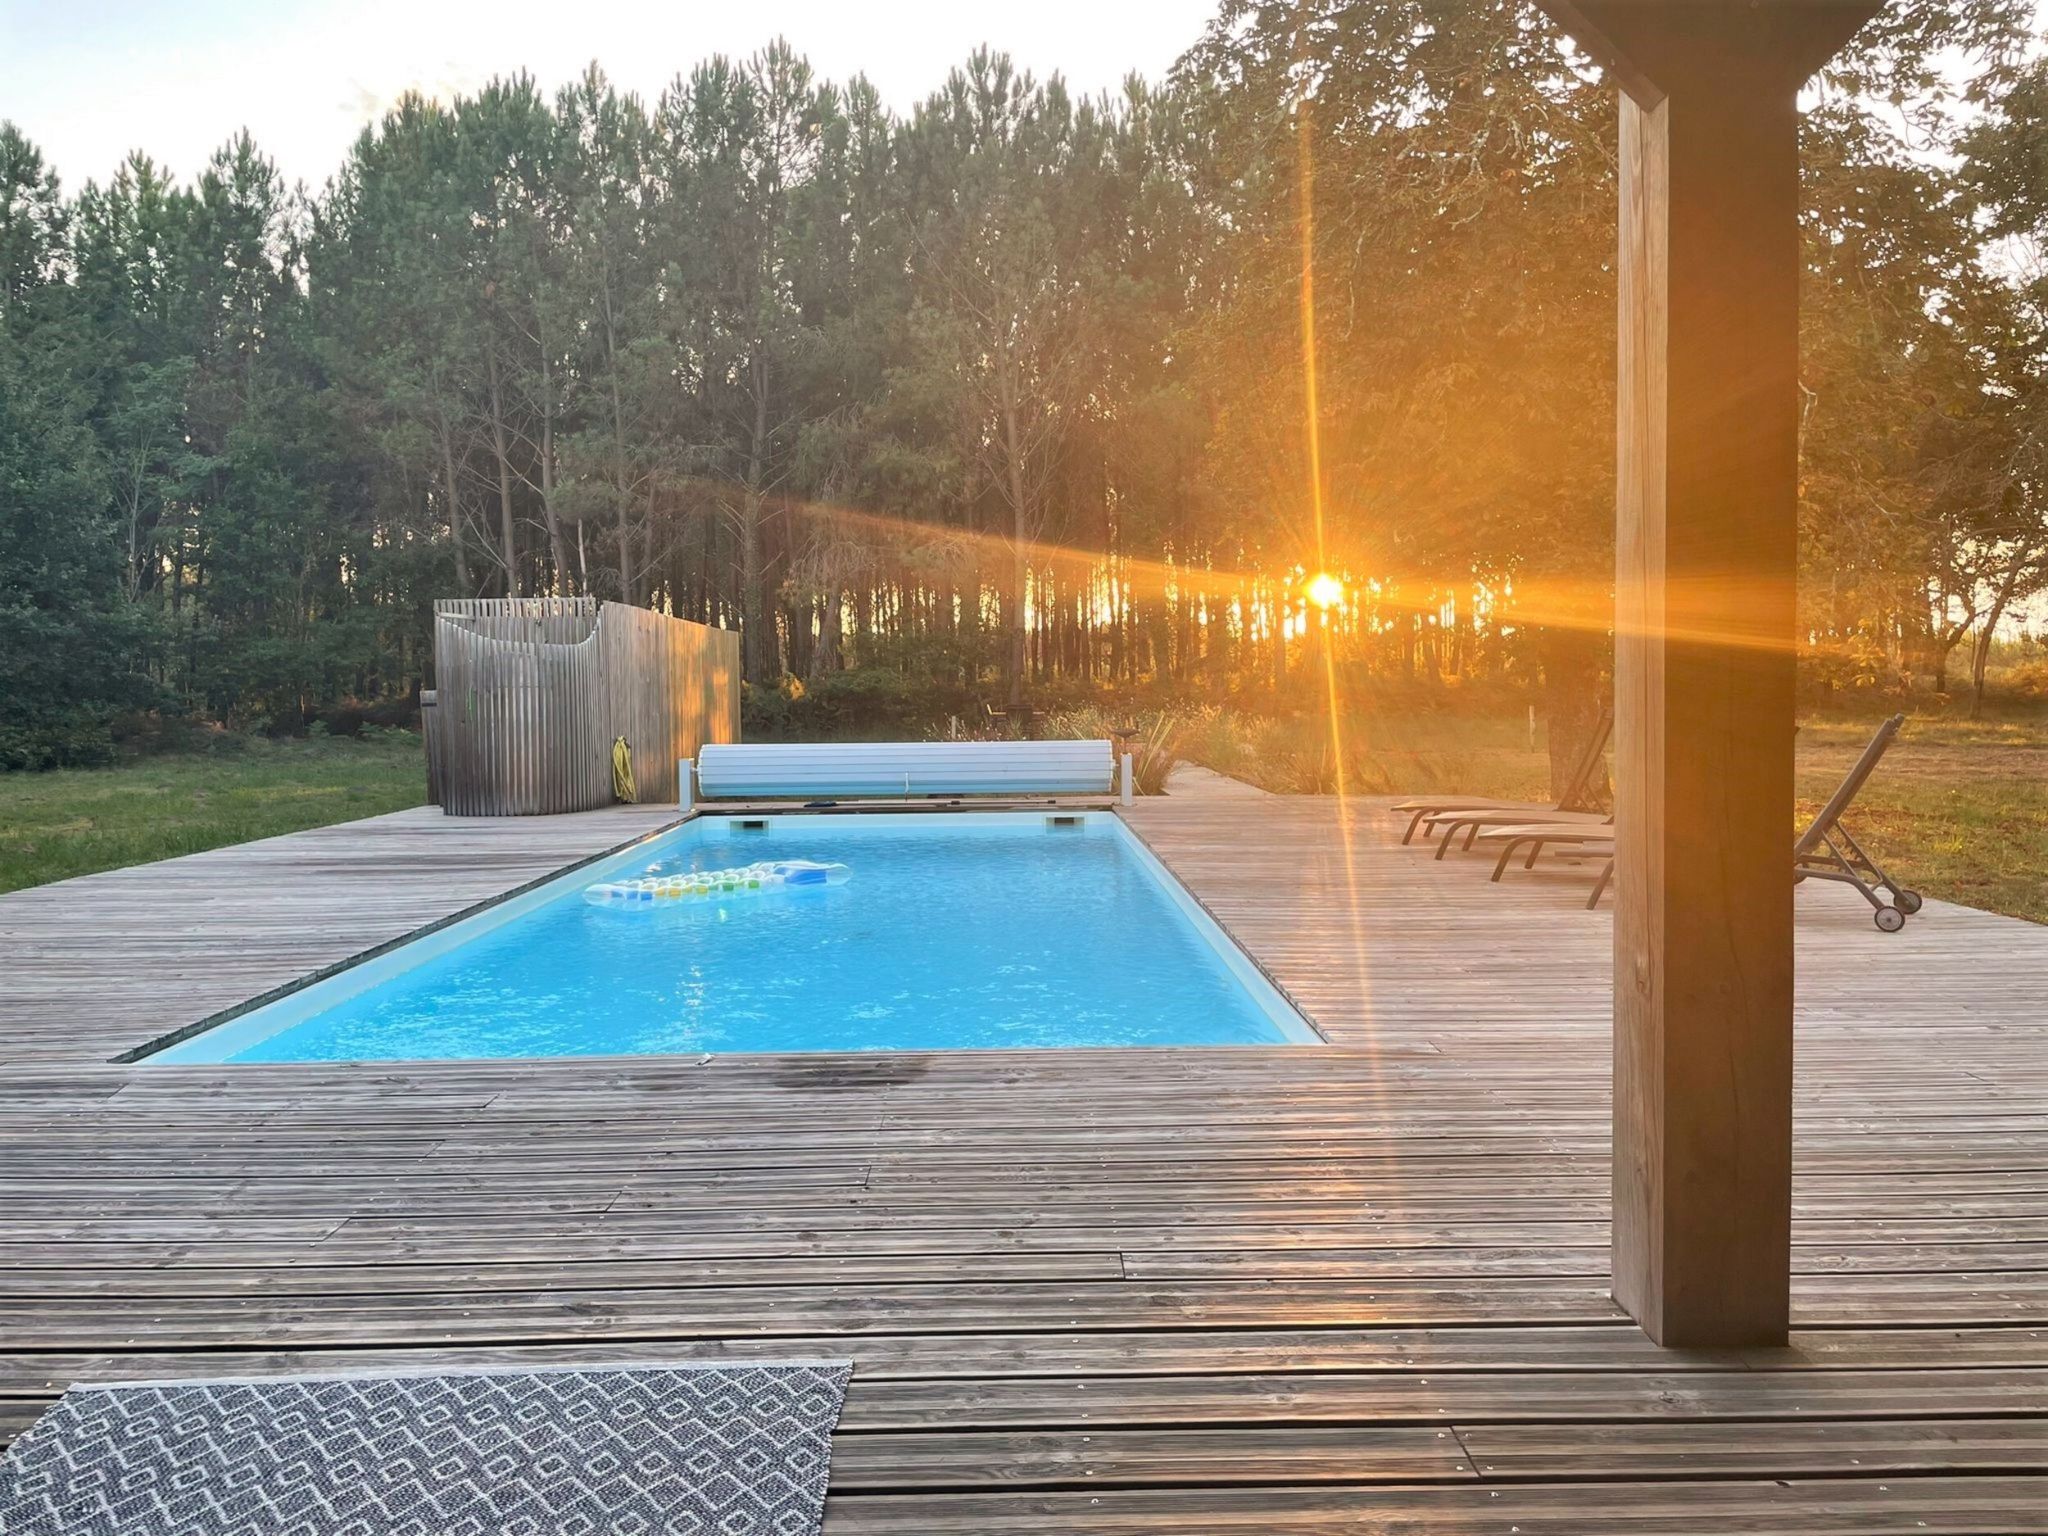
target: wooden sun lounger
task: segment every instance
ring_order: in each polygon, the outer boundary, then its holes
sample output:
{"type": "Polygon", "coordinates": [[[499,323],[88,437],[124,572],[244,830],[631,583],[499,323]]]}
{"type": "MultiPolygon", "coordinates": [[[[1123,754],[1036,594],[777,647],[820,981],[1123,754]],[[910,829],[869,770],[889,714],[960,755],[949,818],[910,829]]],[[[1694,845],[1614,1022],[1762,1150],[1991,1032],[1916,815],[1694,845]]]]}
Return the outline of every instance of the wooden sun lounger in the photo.
{"type": "Polygon", "coordinates": [[[1613,823],[1611,818],[1592,824],[1569,822],[1543,822],[1491,827],[1479,832],[1479,839],[1501,850],[1490,881],[1499,882],[1512,858],[1522,853],[1524,869],[1532,868],[1546,846],[1554,845],[1567,846],[1582,854],[1589,848],[1612,844],[1614,839],[1613,823]]]}
{"type": "Polygon", "coordinates": [[[1469,850],[1477,837],[1487,830],[1543,822],[1547,824],[1580,827],[1610,826],[1612,819],[1609,814],[1592,812],[1539,811],[1533,816],[1527,808],[1513,808],[1472,811],[1450,811],[1427,819],[1431,834],[1441,833],[1434,856],[1441,861],[1462,831],[1464,835],[1463,849],[1469,850]]]}
{"type": "Polygon", "coordinates": [[[1526,850],[1523,867],[1530,870],[1546,846],[1562,845],[1578,858],[1605,858],[1606,864],[1586,904],[1589,910],[1596,907],[1612,876],[1615,848],[1612,818],[1596,824],[1557,821],[1493,827],[1479,832],[1480,840],[1501,845],[1501,852],[1490,880],[1499,882],[1513,856],[1526,850]]]}
{"type": "Polygon", "coordinates": [[[1435,819],[1453,811],[1500,811],[1534,819],[1561,813],[1576,815],[1594,775],[1601,768],[1613,725],[1612,707],[1603,707],[1596,727],[1557,804],[1550,805],[1504,800],[1498,797],[1446,795],[1415,797],[1393,805],[1395,813],[1411,817],[1401,840],[1404,845],[1409,844],[1418,828],[1425,822],[1432,822],[1432,831],[1437,830],[1435,819]]]}
{"type": "Polygon", "coordinates": [[[1875,925],[1884,932],[1898,932],[1924,902],[1919,893],[1903,886],[1876,863],[1849,832],[1842,819],[1904,724],[1904,716],[1898,713],[1883,723],[1835,792],[1794,845],[1794,882],[1813,877],[1852,885],[1872,906],[1875,925]]]}
{"type": "MultiPolygon", "coordinates": [[[[1904,724],[1904,715],[1895,715],[1882,724],[1832,796],[1794,844],[1794,881],[1816,878],[1851,884],[1872,906],[1875,925],[1884,932],[1899,932],[1908,917],[1922,909],[1923,897],[1894,879],[1859,845],[1842,820],[1904,724]]],[[[1605,856],[1607,861],[1586,904],[1595,908],[1613,877],[1616,862],[1612,827],[1560,821],[1494,826],[1476,835],[1503,848],[1491,879],[1499,881],[1515,851],[1527,847],[1524,868],[1532,867],[1543,846],[1568,843],[1578,856],[1605,856]]]]}

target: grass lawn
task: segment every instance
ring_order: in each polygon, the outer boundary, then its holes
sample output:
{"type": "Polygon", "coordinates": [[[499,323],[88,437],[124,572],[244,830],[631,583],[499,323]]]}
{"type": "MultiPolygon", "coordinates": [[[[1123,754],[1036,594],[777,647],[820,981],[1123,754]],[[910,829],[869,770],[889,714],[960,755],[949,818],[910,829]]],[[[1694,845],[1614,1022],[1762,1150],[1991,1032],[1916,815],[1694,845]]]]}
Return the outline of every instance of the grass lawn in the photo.
{"type": "MultiPolygon", "coordinates": [[[[2014,702],[1980,723],[1930,714],[1909,716],[1906,726],[1846,820],[1851,830],[1880,863],[1923,894],[2048,923],[2048,702],[2014,702]]],[[[1530,748],[1526,721],[1445,713],[1393,718],[1363,715],[1348,722],[1344,734],[1345,790],[1360,794],[1440,792],[1548,800],[1548,754],[1530,748]]],[[[1183,757],[1281,793],[1329,793],[1336,777],[1326,724],[1308,720],[1266,721],[1211,714],[1189,728],[1179,742],[1183,757]]],[[[1801,827],[1836,787],[1883,717],[1808,714],[1799,735],[1796,789],[1801,827]]]]}
{"type": "MultiPolygon", "coordinates": [[[[1911,717],[1846,820],[1851,832],[1880,863],[1924,894],[2048,923],[2048,707],[1981,722],[1911,717]]],[[[1866,744],[1875,721],[1809,720],[1801,730],[1797,784],[1802,819],[1816,812],[1866,744]]]]}
{"type": "MultiPolygon", "coordinates": [[[[0,891],[395,810],[423,802],[425,774],[417,736],[385,732],[360,741],[217,738],[209,749],[147,756],[107,769],[0,775],[0,891]]],[[[1978,723],[1932,715],[1912,717],[1851,814],[1850,827],[1881,862],[1922,893],[2048,923],[2048,705],[2033,701],[1978,723]]],[[[1530,748],[1526,721],[1448,712],[1358,717],[1344,731],[1345,789],[1358,795],[1441,791],[1547,799],[1547,755],[1530,748]]],[[[1336,776],[1326,728],[1314,721],[1250,719],[1218,712],[1191,725],[1180,738],[1182,756],[1283,793],[1328,793],[1336,776]]],[[[1797,790],[1802,821],[1819,808],[1875,728],[1877,716],[1808,716],[1800,732],[1797,790]]]]}
{"type": "Polygon", "coordinates": [[[140,757],[109,768],[0,774],[0,892],[401,809],[424,802],[424,759],[417,735],[387,731],[361,740],[276,740],[220,736],[209,749],[140,757]]]}

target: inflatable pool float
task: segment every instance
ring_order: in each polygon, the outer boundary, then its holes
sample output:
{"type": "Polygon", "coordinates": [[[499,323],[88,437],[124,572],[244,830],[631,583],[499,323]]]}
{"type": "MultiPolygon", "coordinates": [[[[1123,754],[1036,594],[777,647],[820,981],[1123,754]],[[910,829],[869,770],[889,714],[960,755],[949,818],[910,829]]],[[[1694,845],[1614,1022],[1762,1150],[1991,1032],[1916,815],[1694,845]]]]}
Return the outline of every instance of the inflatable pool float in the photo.
{"type": "Polygon", "coordinates": [[[648,907],[667,902],[748,897],[801,888],[821,888],[845,883],[853,872],[844,864],[782,859],[708,872],[688,872],[593,884],[584,890],[585,901],[595,906],[648,907]]]}

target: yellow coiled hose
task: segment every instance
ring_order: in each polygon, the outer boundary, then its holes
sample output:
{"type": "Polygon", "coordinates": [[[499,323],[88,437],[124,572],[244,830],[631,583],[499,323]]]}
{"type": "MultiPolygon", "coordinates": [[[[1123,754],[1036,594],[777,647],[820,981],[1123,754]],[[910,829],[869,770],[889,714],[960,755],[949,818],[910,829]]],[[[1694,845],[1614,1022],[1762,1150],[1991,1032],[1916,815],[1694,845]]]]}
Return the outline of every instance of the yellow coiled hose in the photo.
{"type": "Polygon", "coordinates": [[[625,737],[620,736],[615,739],[612,749],[612,767],[615,796],[619,801],[629,804],[637,802],[637,788],[630,747],[625,737]]]}

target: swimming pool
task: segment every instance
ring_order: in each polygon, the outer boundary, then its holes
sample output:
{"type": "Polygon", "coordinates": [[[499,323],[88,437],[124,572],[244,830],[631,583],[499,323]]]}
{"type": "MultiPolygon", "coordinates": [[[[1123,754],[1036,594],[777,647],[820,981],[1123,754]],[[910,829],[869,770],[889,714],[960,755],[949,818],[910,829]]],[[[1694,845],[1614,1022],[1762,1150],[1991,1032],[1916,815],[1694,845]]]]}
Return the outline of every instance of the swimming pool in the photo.
{"type": "Polygon", "coordinates": [[[1115,815],[1035,813],[702,816],[183,1040],[146,1059],[153,1063],[323,1062],[763,1052],[1316,1043],[1320,1037],[1115,815]],[[845,884],[745,896],[666,900],[628,907],[591,905],[583,893],[594,884],[729,868],[770,859],[844,863],[852,872],[845,884]]]}

